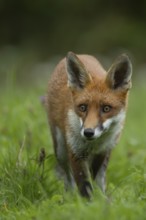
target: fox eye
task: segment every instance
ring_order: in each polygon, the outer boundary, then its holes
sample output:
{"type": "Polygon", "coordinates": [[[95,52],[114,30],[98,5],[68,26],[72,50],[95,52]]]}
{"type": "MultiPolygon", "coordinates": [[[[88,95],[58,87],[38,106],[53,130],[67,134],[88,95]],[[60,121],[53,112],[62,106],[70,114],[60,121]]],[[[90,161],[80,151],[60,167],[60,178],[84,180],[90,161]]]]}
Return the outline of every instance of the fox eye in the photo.
{"type": "Polygon", "coordinates": [[[105,113],[111,112],[110,111],[112,107],[109,105],[105,105],[102,107],[102,111],[105,113]]]}
{"type": "Polygon", "coordinates": [[[86,112],[87,110],[87,105],[86,104],[83,104],[79,105],[79,110],[82,112],[86,112]]]}

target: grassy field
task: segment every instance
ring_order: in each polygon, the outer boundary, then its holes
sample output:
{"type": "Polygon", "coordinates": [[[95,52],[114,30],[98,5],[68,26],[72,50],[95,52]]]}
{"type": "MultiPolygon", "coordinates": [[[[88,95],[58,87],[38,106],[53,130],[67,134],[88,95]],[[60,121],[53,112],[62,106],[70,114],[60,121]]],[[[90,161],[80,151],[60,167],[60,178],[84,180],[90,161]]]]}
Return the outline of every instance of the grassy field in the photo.
{"type": "Polygon", "coordinates": [[[0,89],[0,147],[1,151],[0,156],[0,219],[21,220],[25,219],[40,220],[56,219],[63,220],[81,219],[118,220],[140,220],[145,219],[146,213],[146,148],[146,118],[145,114],[146,108],[146,104],[145,100],[146,94],[146,90],[145,86],[137,85],[135,81],[130,97],[129,108],[125,128],[120,142],[113,152],[108,169],[107,178],[107,190],[105,196],[96,188],[92,201],[88,202],[84,200],[75,192],[73,194],[64,192],[63,183],[57,179],[54,171],[55,163],[50,135],[49,134],[47,120],[45,112],[40,103],[39,97],[44,93],[46,84],[45,82],[42,86],[33,86],[33,88],[13,86],[0,89]]]}

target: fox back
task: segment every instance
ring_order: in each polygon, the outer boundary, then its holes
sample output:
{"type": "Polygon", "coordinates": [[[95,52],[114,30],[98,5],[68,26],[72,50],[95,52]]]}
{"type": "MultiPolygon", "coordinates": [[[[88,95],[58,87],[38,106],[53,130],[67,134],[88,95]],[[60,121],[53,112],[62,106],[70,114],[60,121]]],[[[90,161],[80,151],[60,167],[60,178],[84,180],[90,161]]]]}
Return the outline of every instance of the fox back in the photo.
{"type": "Polygon", "coordinates": [[[95,181],[104,192],[105,190],[105,173],[111,151],[118,141],[124,124],[126,113],[128,97],[128,92],[131,87],[132,66],[128,56],[124,54],[117,58],[107,72],[94,57],[87,55],[76,55],[70,51],[65,58],[59,63],[55,69],[49,81],[49,85],[46,102],[48,116],[53,142],[55,154],[58,162],[60,172],[64,177],[65,184],[66,188],[74,186],[76,184],[81,195],[89,198],[93,189],[92,181],[95,181]]]}

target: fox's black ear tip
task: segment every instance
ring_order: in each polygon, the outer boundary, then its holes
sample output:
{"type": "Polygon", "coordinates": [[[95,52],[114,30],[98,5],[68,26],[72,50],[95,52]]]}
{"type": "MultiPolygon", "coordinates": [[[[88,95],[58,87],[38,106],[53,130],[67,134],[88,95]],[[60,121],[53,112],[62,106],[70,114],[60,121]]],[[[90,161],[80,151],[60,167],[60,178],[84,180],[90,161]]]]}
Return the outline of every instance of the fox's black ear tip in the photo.
{"type": "Polygon", "coordinates": [[[69,51],[66,56],[68,58],[75,57],[76,56],[74,52],[70,51],[69,51]]]}
{"type": "Polygon", "coordinates": [[[118,59],[120,61],[123,63],[127,63],[131,64],[131,61],[129,57],[126,53],[124,53],[120,55],[118,59]]]}
{"type": "Polygon", "coordinates": [[[74,52],[73,51],[69,51],[68,50],[67,55],[70,54],[74,54],[74,52]]]}
{"type": "Polygon", "coordinates": [[[122,58],[129,59],[129,57],[126,53],[122,53],[121,56],[122,58]]]}
{"type": "Polygon", "coordinates": [[[131,61],[129,57],[126,53],[121,54],[117,59],[117,62],[115,63],[119,63],[121,65],[126,67],[127,69],[128,67],[129,72],[132,72],[132,65],[131,61]]]}

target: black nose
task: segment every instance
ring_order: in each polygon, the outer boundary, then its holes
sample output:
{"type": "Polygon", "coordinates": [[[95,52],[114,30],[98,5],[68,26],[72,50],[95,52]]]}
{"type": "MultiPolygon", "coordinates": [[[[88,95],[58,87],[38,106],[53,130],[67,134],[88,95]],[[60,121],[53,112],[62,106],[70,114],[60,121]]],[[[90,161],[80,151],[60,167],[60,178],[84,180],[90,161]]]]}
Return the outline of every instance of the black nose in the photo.
{"type": "Polygon", "coordinates": [[[92,138],[94,135],[94,129],[90,128],[88,128],[84,130],[84,136],[88,138],[92,138]]]}

